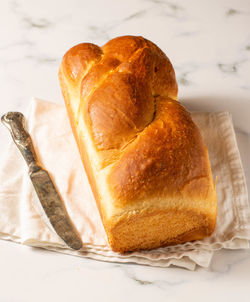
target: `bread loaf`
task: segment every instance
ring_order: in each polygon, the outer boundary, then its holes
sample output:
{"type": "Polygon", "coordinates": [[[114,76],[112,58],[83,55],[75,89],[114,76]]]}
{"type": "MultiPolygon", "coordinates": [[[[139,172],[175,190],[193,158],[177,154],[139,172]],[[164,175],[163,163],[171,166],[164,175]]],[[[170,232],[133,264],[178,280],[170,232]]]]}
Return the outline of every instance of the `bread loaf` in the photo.
{"type": "Polygon", "coordinates": [[[60,83],[72,128],[89,181],[100,213],[110,246],[114,251],[121,252],[155,248],[204,238],[212,233],[216,223],[217,201],[207,150],[200,133],[187,110],[177,101],[177,85],[174,70],[168,58],[156,45],[142,37],[124,36],[111,40],[102,47],[88,43],[79,44],[70,49],[63,57],[59,71],[60,83]]]}

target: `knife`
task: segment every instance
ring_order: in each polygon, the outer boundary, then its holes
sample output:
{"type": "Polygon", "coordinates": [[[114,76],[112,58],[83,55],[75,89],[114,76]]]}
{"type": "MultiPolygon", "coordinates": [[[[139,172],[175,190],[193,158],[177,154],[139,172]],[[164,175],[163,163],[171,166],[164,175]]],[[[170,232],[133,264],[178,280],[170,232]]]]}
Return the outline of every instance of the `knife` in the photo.
{"type": "Polygon", "coordinates": [[[28,172],[38,197],[45,212],[56,233],[60,236],[67,245],[73,249],[78,250],[82,247],[82,242],[69,217],[63,202],[58,193],[47,171],[41,167],[35,152],[31,137],[27,131],[25,125],[25,118],[23,114],[19,112],[9,112],[4,115],[1,118],[2,123],[8,128],[14,141],[25,160],[29,168],[28,172]]]}

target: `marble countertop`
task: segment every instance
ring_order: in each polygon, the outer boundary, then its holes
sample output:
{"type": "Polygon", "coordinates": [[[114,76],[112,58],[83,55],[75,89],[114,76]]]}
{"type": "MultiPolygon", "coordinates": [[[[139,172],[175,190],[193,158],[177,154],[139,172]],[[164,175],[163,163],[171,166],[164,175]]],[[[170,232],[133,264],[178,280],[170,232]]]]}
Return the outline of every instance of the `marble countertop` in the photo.
{"type": "MultiPolygon", "coordinates": [[[[189,110],[206,111],[231,111],[249,192],[250,190],[250,46],[250,0],[218,0],[207,1],[189,0],[185,1],[165,0],[128,0],[56,1],[2,0],[0,4],[0,83],[1,91],[0,114],[12,110],[25,112],[32,96],[63,103],[58,83],[57,72],[61,57],[72,46],[81,42],[92,42],[101,45],[113,37],[126,34],[141,35],[153,41],[167,54],[174,66],[179,84],[179,99],[189,110]]],[[[128,264],[106,263],[64,255],[24,246],[5,241],[0,241],[0,301],[78,301],[83,299],[87,301],[167,301],[209,301],[213,300],[250,301],[250,251],[246,250],[217,252],[208,270],[199,268],[193,272],[178,268],[157,268],[128,264]]],[[[5,127],[0,127],[1,148],[0,156],[2,156],[10,139],[5,127]]]]}

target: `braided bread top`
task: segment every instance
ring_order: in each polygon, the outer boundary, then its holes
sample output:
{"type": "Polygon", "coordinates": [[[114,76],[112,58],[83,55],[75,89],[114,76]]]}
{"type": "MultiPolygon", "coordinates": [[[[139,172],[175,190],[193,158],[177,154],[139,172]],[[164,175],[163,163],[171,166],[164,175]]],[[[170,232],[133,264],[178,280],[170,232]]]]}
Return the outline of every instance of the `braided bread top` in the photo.
{"type": "Polygon", "coordinates": [[[200,200],[208,198],[210,194],[214,195],[214,190],[207,150],[199,131],[186,110],[177,100],[177,86],[174,69],[166,55],[153,43],[141,37],[125,36],[113,39],[102,47],[87,43],[80,44],[70,49],[64,56],[59,72],[62,90],[81,153],[85,152],[84,148],[88,149],[87,155],[95,174],[105,169],[105,180],[114,202],[117,206],[151,198],[156,199],[172,196],[186,196],[190,199],[200,200]],[[83,136],[85,142],[82,146],[83,136]]]}

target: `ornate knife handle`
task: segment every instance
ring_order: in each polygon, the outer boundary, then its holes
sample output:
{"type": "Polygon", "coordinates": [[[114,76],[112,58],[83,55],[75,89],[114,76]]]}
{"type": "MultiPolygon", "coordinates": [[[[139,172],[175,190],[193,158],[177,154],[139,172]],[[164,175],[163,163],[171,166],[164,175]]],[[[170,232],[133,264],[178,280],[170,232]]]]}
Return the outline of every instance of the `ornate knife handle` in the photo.
{"type": "Polygon", "coordinates": [[[2,123],[8,128],[14,141],[24,158],[28,165],[29,169],[29,174],[30,174],[40,169],[40,167],[34,148],[31,138],[28,132],[27,132],[25,124],[26,124],[25,118],[23,114],[19,112],[9,112],[5,114],[1,117],[1,119],[2,123]]]}

